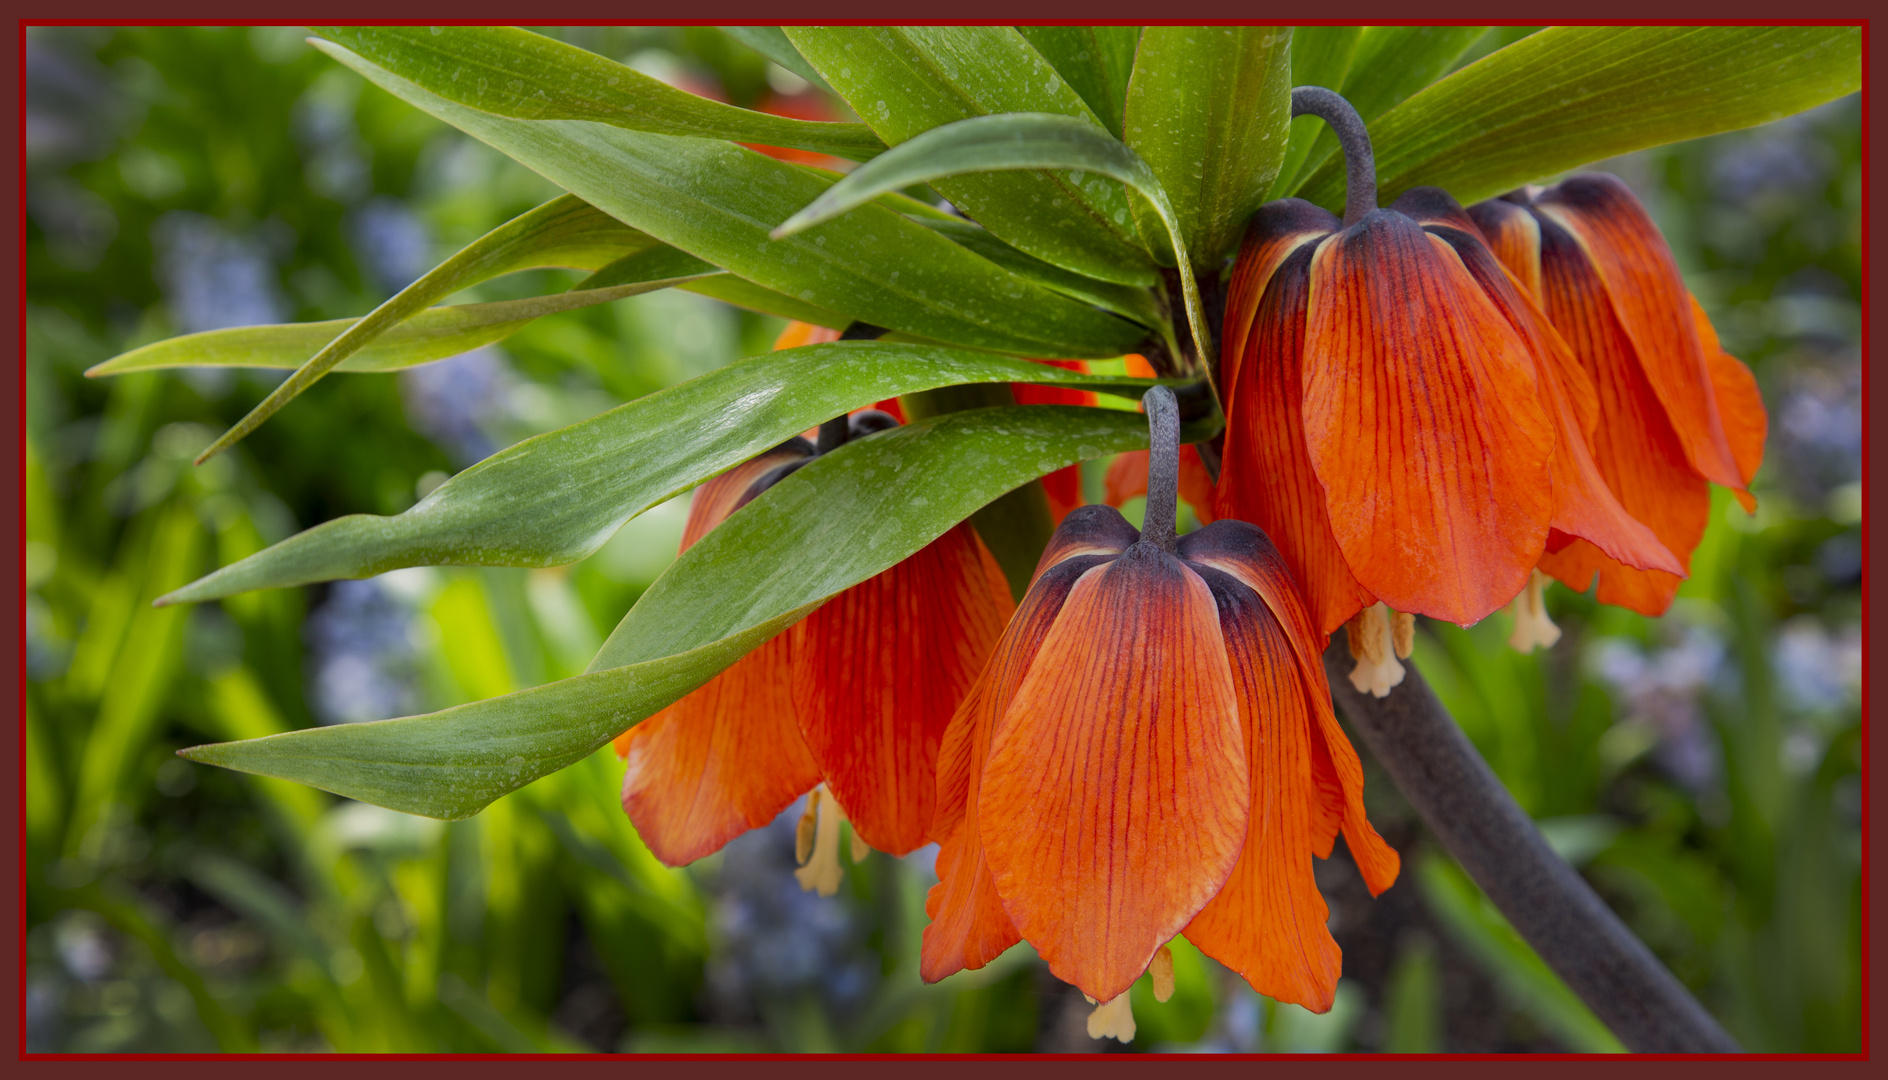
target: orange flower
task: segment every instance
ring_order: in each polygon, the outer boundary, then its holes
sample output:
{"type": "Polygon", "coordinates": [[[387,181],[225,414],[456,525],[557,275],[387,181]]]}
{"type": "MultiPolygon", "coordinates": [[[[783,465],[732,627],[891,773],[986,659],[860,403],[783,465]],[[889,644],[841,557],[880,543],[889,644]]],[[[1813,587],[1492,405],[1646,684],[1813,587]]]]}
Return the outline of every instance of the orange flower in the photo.
{"type": "MultiPolygon", "coordinates": [[[[615,748],[628,762],[623,788],[624,807],[652,853],[669,865],[683,865],[717,850],[731,838],[766,823],[820,781],[865,844],[900,855],[926,842],[935,796],[935,759],[943,731],[992,649],[1013,606],[1005,577],[970,526],[961,523],[902,563],[835,596],[799,623],[756,649],[706,684],[618,737],[615,748]]],[[[696,493],[682,540],[683,551],[769,485],[813,457],[813,446],[797,438],[704,484],[696,493]]],[[[857,436],[893,423],[889,417],[868,414],[852,418],[851,429],[857,436]]]]}
{"type": "Polygon", "coordinates": [[[1216,511],[1266,528],[1305,589],[1318,628],[1327,634],[1376,602],[1466,625],[1485,617],[1521,592],[1555,531],[1584,538],[1629,565],[1679,571],[1672,554],[1612,496],[1589,454],[1591,384],[1535,303],[1488,252],[1474,224],[1445,192],[1418,187],[1387,209],[1369,210],[1349,227],[1316,206],[1291,198],[1266,205],[1255,217],[1238,257],[1227,306],[1221,392],[1228,405],[1228,425],[1216,511]]]}
{"type": "Polygon", "coordinates": [[[1323,1012],[1331,1003],[1340,961],[1311,872],[1310,856],[1327,857],[1341,828],[1373,894],[1393,883],[1399,861],[1364,819],[1359,762],[1334,718],[1320,662],[1319,638],[1283,562],[1259,528],[1224,520],[1177,539],[1173,536],[1174,447],[1168,448],[1165,509],[1151,500],[1146,533],[1138,532],[1109,506],[1074,510],[1054,534],[1025,599],[946,734],[937,765],[938,884],[929,895],[920,973],[929,981],[984,964],[1019,940],[1030,940],[1054,973],[1104,1004],[1120,996],[1179,932],[1273,997],[1323,1012]]]}
{"type": "Polygon", "coordinates": [[[1676,557],[1676,566],[1641,566],[1581,534],[1551,538],[1539,568],[1582,592],[1599,579],[1597,599],[1657,616],[1669,606],[1709,517],[1709,481],[1732,488],[1747,509],[1755,510],[1747,487],[1762,457],[1768,418],[1749,368],[1723,351],[1699,304],[1686,290],[1667,244],[1628,186],[1607,174],[1581,174],[1548,189],[1528,189],[1476,205],[1469,212],[1497,256],[1539,305],[1577,358],[1582,380],[1593,387],[1591,414],[1582,417],[1598,471],[1624,508],[1643,522],[1676,557]]]}

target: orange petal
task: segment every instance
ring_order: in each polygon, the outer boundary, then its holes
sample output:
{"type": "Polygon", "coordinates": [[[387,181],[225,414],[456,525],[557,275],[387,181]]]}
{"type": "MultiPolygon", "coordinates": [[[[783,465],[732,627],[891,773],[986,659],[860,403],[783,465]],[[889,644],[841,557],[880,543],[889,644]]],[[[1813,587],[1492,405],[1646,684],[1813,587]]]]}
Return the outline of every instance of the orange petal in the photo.
{"type": "Polygon", "coordinates": [[[1294,198],[1267,203],[1252,217],[1242,241],[1228,289],[1222,333],[1221,366],[1218,388],[1223,401],[1231,401],[1249,352],[1248,340],[1262,300],[1276,272],[1294,252],[1306,244],[1342,229],[1341,220],[1313,204],[1294,198]]]}
{"type": "Polygon", "coordinates": [[[1359,759],[1335,717],[1322,664],[1322,652],[1329,635],[1316,629],[1283,555],[1262,530],[1246,522],[1226,520],[1188,534],[1180,540],[1180,554],[1190,565],[1204,566],[1227,573],[1258,594],[1290,644],[1314,723],[1310,744],[1312,776],[1322,799],[1313,816],[1314,854],[1327,858],[1340,827],[1373,896],[1393,884],[1401,862],[1368,822],[1362,798],[1363,776],[1359,759]]]}
{"type": "Polygon", "coordinates": [[[840,330],[820,326],[800,321],[791,321],[777,338],[773,346],[776,351],[805,345],[837,341],[841,334],[840,330]]]}
{"type": "Polygon", "coordinates": [[[1144,971],[1158,948],[1179,932],[1218,891],[1232,871],[1247,830],[1249,782],[1234,688],[1211,592],[1197,574],[1152,544],[1137,544],[1120,558],[1089,570],[1077,581],[1006,713],[995,728],[976,812],[990,868],[1007,913],[1056,975],[1103,1002],[1119,995],[1144,971]]]}
{"type": "Polygon", "coordinates": [[[1131,377],[1146,378],[1156,378],[1157,374],[1148,360],[1140,354],[1128,354],[1123,357],[1125,364],[1126,374],[1131,377]]]}
{"type": "Polygon", "coordinates": [[[1119,555],[1139,539],[1139,532],[1111,506],[1090,504],[1076,509],[1066,516],[1051,536],[1032,578],[1032,584],[1047,568],[1076,555],[1089,554],[1119,555]]]}
{"type": "Polygon", "coordinates": [[[968,524],[960,524],[896,566],[833,597],[794,628],[793,707],[808,745],[832,793],[861,837],[874,848],[901,855],[925,843],[934,808],[936,752],[946,726],[998,640],[1013,608],[1007,590],[993,587],[982,543],[968,524]]]}
{"type": "Polygon", "coordinates": [[[1694,295],[1689,297],[1694,319],[1707,360],[1721,418],[1744,485],[1734,493],[1747,512],[1755,513],[1756,501],[1747,488],[1762,460],[1767,433],[1767,412],[1753,374],[1743,362],[1723,351],[1716,333],[1694,295]]]}
{"type": "Polygon", "coordinates": [[[1604,301],[1609,303],[1692,467],[1708,480],[1736,489],[1742,482],[1711,387],[1709,367],[1690,308],[1689,297],[1667,244],[1629,187],[1616,177],[1598,173],[1576,175],[1545,191],[1534,203],[1537,211],[1571,233],[1592,267],[1604,301]]]}
{"type": "Polygon", "coordinates": [[[1534,216],[1522,206],[1504,199],[1492,199],[1470,206],[1467,212],[1478,228],[1491,253],[1516,276],[1525,290],[1538,301],[1542,298],[1540,259],[1540,227],[1534,216]]]}
{"type": "Polygon", "coordinates": [[[1469,625],[1501,607],[1519,592],[1542,552],[1553,507],[1550,473],[1555,434],[1540,399],[1533,363],[1525,344],[1467,273],[1451,248],[1399,213],[1377,210],[1320,247],[1314,255],[1303,354],[1320,360],[1304,367],[1304,418],[1308,453],[1328,494],[1332,534],[1359,583],[1394,609],[1469,625]]]}
{"type": "Polygon", "coordinates": [[[1321,1013],[1330,1008],[1341,967],[1341,953],[1327,928],[1328,910],[1312,874],[1313,820],[1323,807],[1311,770],[1311,721],[1304,684],[1288,638],[1257,594],[1232,576],[1210,567],[1199,570],[1216,599],[1238,699],[1251,778],[1250,825],[1237,865],[1223,888],[1184,929],[1186,937],[1208,955],[1242,975],[1259,993],[1321,1013]]]}
{"type": "Polygon", "coordinates": [[[715,852],[735,836],[769,823],[793,800],[819,782],[820,774],[792,717],[789,634],[782,633],[743,658],[703,686],[626,732],[617,742],[628,763],[621,792],[624,808],[645,844],[665,865],[680,866],[715,852]]]}
{"type": "Polygon", "coordinates": [[[1045,570],[1032,585],[975,685],[955,714],[938,751],[937,804],[930,834],[941,843],[936,866],[939,882],[927,896],[926,914],[933,920],[924,930],[920,971],[926,981],[936,981],[962,969],[981,967],[1021,939],[1003,907],[987,866],[977,819],[966,811],[977,804],[993,726],[1008,706],[1076,580],[1091,567],[1111,560],[1109,555],[1071,557],[1045,570]]]}
{"type": "MultiPolygon", "coordinates": [[[[1593,379],[1600,404],[1600,420],[1594,434],[1593,459],[1609,489],[1628,513],[1648,526],[1685,569],[1708,519],[1708,486],[1692,468],[1662,405],[1648,382],[1633,345],[1600,288],[1595,272],[1572,238],[1552,222],[1542,222],[1542,271],[1547,315],[1593,379]]],[[[1579,540],[1543,556],[1539,568],[1577,591],[1585,591],[1599,575],[1598,600],[1657,616],[1669,606],[1683,576],[1659,570],[1639,570],[1621,564],[1587,541],[1579,540]]]]}
{"type": "Polygon", "coordinates": [[[1589,437],[1598,420],[1598,399],[1592,380],[1536,302],[1515,283],[1507,270],[1477,242],[1454,230],[1438,229],[1432,233],[1450,244],[1473,278],[1522,337],[1537,361],[1536,371],[1543,396],[1556,423],[1556,444],[1552,472],[1555,505],[1552,528],[1591,541],[1611,558],[1638,569],[1656,569],[1682,576],[1683,566],[1647,526],[1627,512],[1608,487],[1592,458],[1589,437]],[[1576,396],[1584,396],[1590,421],[1583,427],[1574,403],[1576,396]]]}
{"type": "Polygon", "coordinates": [[[1216,517],[1251,522],[1273,537],[1306,597],[1318,628],[1325,636],[1375,600],[1355,579],[1331,531],[1325,489],[1317,476],[1305,446],[1302,404],[1301,354],[1312,249],[1300,248],[1276,273],[1259,306],[1241,365],[1248,371],[1237,394],[1228,397],[1228,421],[1214,508],[1216,517]]]}
{"type": "Polygon", "coordinates": [[[813,446],[796,437],[705,482],[693,492],[679,550],[683,552],[749,500],[752,485],[776,467],[812,456],[813,446]]]}

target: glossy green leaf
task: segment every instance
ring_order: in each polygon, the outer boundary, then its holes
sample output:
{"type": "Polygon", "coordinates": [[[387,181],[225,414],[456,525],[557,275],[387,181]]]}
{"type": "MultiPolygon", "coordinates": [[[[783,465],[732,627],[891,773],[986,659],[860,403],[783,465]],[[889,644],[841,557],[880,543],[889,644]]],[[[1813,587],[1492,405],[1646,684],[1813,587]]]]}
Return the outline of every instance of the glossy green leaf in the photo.
{"type": "Polygon", "coordinates": [[[774,229],[773,236],[791,236],[846,214],[884,192],[965,172],[1059,168],[1096,172],[1120,181],[1147,198],[1168,230],[1176,250],[1184,297],[1196,341],[1203,342],[1206,367],[1211,370],[1210,333],[1177,217],[1158,179],[1130,148],[1084,122],[1055,114],[1018,113],[967,119],[928,131],[895,147],[852,172],[774,229]]]}
{"type": "MultiPolygon", "coordinates": [[[[641,282],[598,289],[583,289],[518,300],[429,308],[382,335],[371,345],[348,357],[335,370],[354,372],[388,372],[453,356],[506,338],[538,317],[602,303],[699,280],[693,277],[641,282]]],[[[91,377],[121,374],[133,371],[188,367],[297,368],[332,340],[358,322],[356,318],[321,322],[229,328],[182,336],[144,346],[86,370],[91,377]]]]}
{"type": "MultiPolygon", "coordinates": [[[[1079,95],[1014,28],[993,26],[925,27],[921,26],[785,27],[788,38],[888,145],[894,145],[946,124],[983,115],[1021,112],[1058,114],[1089,125],[1099,135],[1108,131],[1079,95]]],[[[933,186],[967,214],[1013,246],[1056,265],[1095,278],[1130,285],[1153,285],[1154,272],[1136,237],[1127,193],[1105,177],[1033,170],[1027,175],[951,175],[933,186]]]]}
{"type": "Polygon", "coordinates": [[[1035,25],[1015,27],[1027,41],[1049,62],[1117,138],[1122,134],[1123,108],[1142,28],[1137,26],[1055,26],[1035,25]]]}
{"type": "Polygon", "coordinates": [[[977,224],[948,215],[918,219],[920,223],[1004,268],[1061,293],[1081,300],[1160,332],[1164,337],[1172,334],[1171,325],[1149,289],[1101,281],[1083,276],[1035,258],[1005,243],[977,224]]]}
{"type": "Polygon", "coordinates": [[[449,819],[469,817],[497,798],[591,754],[622,731],[687,693],[836,593],[897,564],[992,498],[1042,472],[1101,454],[1146,447],[1146,421],[1135,413],[1065,406],[1029,406],[956,413],[882,432],[817,459],[758,496],[677,559],[615,630],[589,674],[423,716],[307,729],[251,740],[194,747],[181,752],[190,760],[299,782],[401,811],[449,819]]]}
{"type": "MultiPolygon", "coordinates": [[[[1340,91],[1376,135],[1373,121],[1404,100],[1439,79],[1470,46],[1486,33],[1486,26],[1375,26],[1363,28],[1340,91]]],[[[1298,176],[1294,189],[1320,168],[1341,166],[1336,137],[1321,123],[1298,176]]]]}
{"type": "Polygon", "coordinates": [[[370,575],[411,565],[561,565],[591,554],[629,518],[807,429],[856,407],[917,390],[971,382],[1026,382],[1110,390],[1136,397],[1150,382],[1122,377],[1089,376],[1048,365],[930,346],[842,341],[755,356],[608,411],[586,421],[523,441],[455,475],[406,512],[395,516],[353,515],[322,523],[165,596],[163,603],[197,602],[255,589],[370,575]]]}
{"type": "Polygon", "coordinates": [[[656,239],[627,226],[573,196],[560,196],[494,229],[460,251],[380,305],[327,344],[198,457],[198,464],[240,440],[333,368],[389,330],[448,295],[489,278],[524,269],[553,266],[593,269],[656,245],[656,239]]]}
{"type": "Polygon", "coordinates": [[[830,87],[819,73],[799,54],[779,26],[724,26],[719,28],[743,44],[767,57],[787,70],[815,85],[830,91],[830,87]]]}
{"type": "Polygon", "coordinates": [[[611,216],[762,287],[853,319],[950,344],[1036,357],[1110,357],[1132,350],[1145,330],[1016,276],[883,206],[860,206],[842,223],[783,243],[770,240],[767,229],[825,191],[828,181],[809,171],[723,141],[650,135],[583,121],[509,119],[457,105],[328,42],[317,45],[392,93],[508,154],[611,216]]]}
{"type": "MultiPolygon", "coordinates": [[[[1290,116],[1290,28],[1267,26],[1150,26],[1143,31],[1125,106],[1123,139],[1150,167],[1170,199],[1197,273],[1214,273],[1236,245],[1248,219],[1264,203],[1285,154],[1290,116]]],[[[1135,209],[1148,249],[1165,262],[1163,229],[1143,205],[1135,209]]]]}
{"type": "MultiPolygon", "coordinates": [[[[1774,120],[1856,91],[1861,83],[1860,28],[1803,26],[1605,27],[1547,27],[1458,71],[1387,112],[1371,127],[1382,204],[1415,185],[1438,185],[1466,205],[1602,158],[1774,120]]],[[[1317,171],[1299,194],[1326,207],[1340,206],[1344,195],[1343,171],[1333,163],[1317,171]]]]}
{"type": "Polygon", "coordinates": [[[645,133],[721,139],[803,149],[863,160],[884,149],[881,140],[865,125],[800,120],[739,108],[683,91],[590,51],[514,27],[380,25],[360,27],[314,27],[317,33],[448,100],[483,111],[522,120],[591,120],[645,133]]]}
{"type": "MultiPolygon", "coordinates": [[[[1359,26],[1321,26],[1297,26],[1293,30],[1291,61],[1291,86],[1316,86],[1341,91],[1364,28],[1359,26]]],[[[1290,194],[1307,157],[1320,134],[1326,129],[1317,117],[1303,116],[1291,120],[1287,150],[1269,198],[1276,199],[1290,194]]]]}

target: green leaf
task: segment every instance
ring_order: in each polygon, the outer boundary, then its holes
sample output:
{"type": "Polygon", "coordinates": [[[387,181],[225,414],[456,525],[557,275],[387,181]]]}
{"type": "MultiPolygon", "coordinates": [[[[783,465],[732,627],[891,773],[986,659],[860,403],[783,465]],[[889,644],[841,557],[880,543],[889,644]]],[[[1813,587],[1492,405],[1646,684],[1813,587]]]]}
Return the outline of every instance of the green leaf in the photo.
{"type": "Polygon", "coordinates": [[[522,269],[551,266],[592,269],[658,244],[654,238],[627,226],[573,196],[560,196],[492,230],[377,307],[327,344],[198,457],[199,464],[237,442],[316,381],[376,338],[444,297],[483,280],[522,269]]]}
{"type": "MultiPolygon", "coordinates": [[[[1125,107],[1124,140],[1150,167],[1171,201],[1197,273],[1214,273],[1236,245],[1248,219],[1264,203],[1285,153],[1290,119],[1290,27],[1257,26],[1149,26],[1142,35],[1125,107]]],[[[1151,250],[1164,262],[1163,244],[1154,220],[1142,220],[1142,234],[1151,250]]],[[[1136,207],[1137,220],[1151,217],[1144,207],[1136,207]]]]}
{"type": "Polygon", "coordinates": [[[325,522],[162,597],[162,603],[197,602],[255,589],[374,574],[414,565],[561,565],[586,557],[631,517],[833,416],[876,401],[923,389],[972,382],[1025,382],[1101,389],[1138,397],[1148,380],[1084,375],[1049,365],[936,347],[875,342],[841,342],[800,347],[747,359],[501,451],[446,481],[415,506],[396,516],[354,515],[325,522]]]}
{"type": "MultiPolygon", "coordinates": [[[[1486,33],[1486,26],[1376,26],[1363,29],[1340,91],[1367,124],[1441,77],[1461,54],[1486,33]]],[[[1325,167],[1341,167],[1336,137],[1321,124],[1293,188],[1303,185],[1304,178],[1325,167]]],[[[1371,126],[1374,143],[1377,131],[1371,126]]]]}
{"type": "Polygon", "coordinates": [[[1054,168],[1080,169],[1117,179],[1147,198],[1168,230],[1174,244],[1188,314],[1207,369],[1211,371],[1210,334],[1180,227],[1170,202],[1151,170],[1131,149],[1084,122],[1056,114],[1018,113],[968,119],[932,129],[895,147],[852,172],[777,227],[771,235],[788,237],[850,212],[884,192],[965,172],[1054,168]]]}
{"type": "Polygon", "coordinates": [[[513,27],[425,26],[313,27],[314,31],[445,99],[489,113],[524,120],[591,120],[645,133],[720,139],[810,150],[864,161],[884,148],[882,142],[866,125],[798,120],[735,107],[683,91],[585,49],[513,27]]]}
{"type": "Polygon", "coordinates": [[[650,135],[582,121],[508,119],[453,104],[332,44],[318,46],[387,90],[520,161],[609,215],[766,289],[857,320],[941,342],[1032,357],[1111,357],[1133,350],[1144,330],[1010,273],[883,206],[861,206],[843,222],[789,242],[771,242],[767,230],[828,187],[822,176],[723,141],[650,135]]]}
{"type": "Polygon", "coordinates": [[[1102,454],[1146,447],[1146,421],[1135,413],[1067,406],[1026,406],[955,413],[881,432],[816,459],[757,497],[684,553],[656,582],[617,628],[586,675],[424,716],[306,729],[258,739],[194,747],[180,752],[191,760],[303,783],[404,812],[451,819],[471,816],[495,799],[586,756],[626,729],[692,690],[839,591],[889,568],[927,544],[984,503],[1043,472],[1102,454]]]}
{"type": "MultiPolygon", "coordinates": [[[[1601,158],[1771,121],[1856,91],[1861,83],[1860,28],[1799,26],[1613,27],[1547,27],[1456,72],[1387,112],[1371,128],[1383,205],[1413,186],[1436,184],[1466,205],[1601,158]]],[[[1304,183],[1300,195],[1325,207],[1341,207],[1345,189],[1341,163],[1331,162],[1304,183]]]]}
{"type": "Polygon", "coordinates": [[[956,217],[944,215],[914,219],[1004,268],[1061,293],[1081,300],[1160,332],[1164,337],[1172,334],[1171,324],[1150,290],[1088,278],[1035,258],[1007,244],[976,224],[956,217]]]}
{"type": "Polygon", "coordinates": [[[799,54],[779,26],[722,26],[721,30],[738,41],[803,79],[828,91],[832,88],[819,73],[799,54]]]}
{"type": "MultiPolygon", "coordinates": [[[[504,339],[540,316],[599,304],[696,281],[698,276],[640,282],[597,289],[581,289],[526,299],[425,309],[338,364],[336,370],[355,372],[387,372],[446,358],[504,339]]],[[[323,347],[361,320],[344,319],[321,322],[232,328],[202,332],[161,341],[121,355],[85,371],[90,378],[134,371],[200,366],[217,367],[298,368],[323,347]]]]}
{"type": "MultiPolygon", "coordinates": [[[[1357,26],[1298,26],[1293,29],[1291,83],[1293,87],[1314,86],[1341,91],[1364,28],[1357,26]]],[[[1316,140],[1325,130],[1324,122],[1313,116],[1302,116],[1291,120],[1287,151],[1269,197],[1274,200],[1289,195],[1316,140]]]]}
{"type": "MultiPolygon", "coordinates": [[[[1014,28],[993,26],[923,27],[785,27],[788,38],[888,145],[894,145],[954,121],[1000,113],[1054,113],[1087,124],[1100,136],[1108,132],[1080,96],[1014,28]]],[[[1153,285],[1154,272],[1137,239],[1126,192],[1106,178],[1034,170],[1028,175],[987,176],[954,174],[933,186],[972,218],[1015,247],[1051,263],[1094,278],[1130,285],[1153,285]]]]}
{"type": "Polygon", "coordinates": [[[1015,27],[1025,39],[1049,61],[1116,138],[1121,137],[1126,93],[1142,28],[1137,26],[1053,26],[1035,25],[1015,27]]]}

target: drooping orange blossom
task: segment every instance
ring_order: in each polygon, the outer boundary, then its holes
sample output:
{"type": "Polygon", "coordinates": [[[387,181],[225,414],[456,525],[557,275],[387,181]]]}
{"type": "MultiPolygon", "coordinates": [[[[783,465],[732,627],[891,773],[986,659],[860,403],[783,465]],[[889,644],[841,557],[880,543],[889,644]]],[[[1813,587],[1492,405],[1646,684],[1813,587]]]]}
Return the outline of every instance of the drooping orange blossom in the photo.
{"type": "MultiPolygon", "coordinates": [[[[1686,288],[1666,241],[1629,187],[1608,174],[1580,174],[1546,189],[1526,189],[1468,208],[1494,253],[1548,316],[1596,390],[1592,414],[1584,418],[1599,471],[1626,510],[1649,526],[1685,570],[1707,523],[1710,482],[1730,488],[1748,511],[1756,508],[1747,488],[1762,458],[1768,418],[1750,369],[1723,350],[1702,308],[1686,288]]],[[[1658,616],[1668,608],[1683,577],[1669,568],[1637,566],[1581,535],[1551,537],[1539,569],[1580,592],[1598,578],[1597,600],[1658,616]]]]}
{"type": "Polygon", "coordinates": [[[928,898],[920,973],[930,982],[987,963],[1019,940],[1030,940],[1055,974],[1104,1004],[1122,994],[1178,932],[1276,999],[1324,1012],[1330,1004],[1341,961],[1311,871],[1311,856],[1327,857],[1341,828],[1373,895],[1393,883],[1399,861],[1364,819],[1360,763],[1334,717],[1320,662],[1321,639],[1282,560],[1261,531],[1241,521],[1220,521],[1179,539],[1172,553],[1147,540],[1108,506],[1083,506],[1070,514],[1056,532],[999,646],[951,723],[938,759],[937,884],[928,898]]]}

